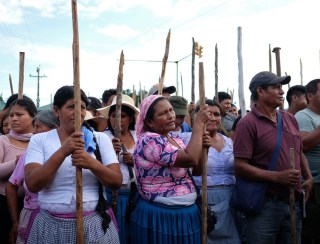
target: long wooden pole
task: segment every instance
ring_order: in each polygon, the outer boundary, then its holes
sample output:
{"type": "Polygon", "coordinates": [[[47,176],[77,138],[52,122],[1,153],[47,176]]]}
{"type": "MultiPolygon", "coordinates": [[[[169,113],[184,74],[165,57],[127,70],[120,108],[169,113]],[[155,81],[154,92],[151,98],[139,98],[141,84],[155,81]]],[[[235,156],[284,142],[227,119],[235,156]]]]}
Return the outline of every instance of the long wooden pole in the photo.
{"type": "Polygon", "coordinates": [[[162,95],[163,85],[165,76],[166,66],[168,58],[169,52],[170,43],[171,29],[169,29],[169,31],[167,35],[166,41],[166,45],[165,52],[162,62],[162,70],[161,74],[159,87],[158,94],[162,95]]]}
{"type": "Polygon", "coordinates": [[[23,97],[23,93],[24,77],[24,66],[25,54],[24,52],[20,52],[19,65],[19,84],[18,95],[18,99],[22,99],[23,97]]]}
{"type": "MultiPolygon", "coordinates": [[[[291,234],[292,242],[293,244],[297,244],[297,240],[296,225],[296,220],[295,201],[295,188],[296,187],[292,186],[290,188],[290,208],[291,226],[291,234]]],[[[294,150],[294,148],[290,148],[290,162],[292,169],[295,169],[294,150]]]]}
{"type": "MultiPolygon", "coordinates": [[[[276,62],[276,71],[278,76],[280,77],[281,75],[281,67],[280,56],[280,52],[281,48],[279,47],[275,47],[273,50],[274,54],[275,52],[276,62]]],[[[280,110],[284,110],[283,103],[280,106],[280,110]]]]}
{"type": "MultiPolygon", "coordinates": [[[[202,155],[202,160],[203,158],[202,165],[202,207],[201,205],[202,211],[202,244],[206,244],[207,242],[207,220],[206,222],[207,216],[207,168],[208,150],[207,148],[203,148],[202,155]]],[[[200,102],[200,106],[204,106],[205,104],[205,90],[204,73],[203,62],[199,62],[199,90],[200,102]]],[[[206,126],[204,126],[204,131],[206,131],[206,126]]]]}
{"type": "Polygon", "coordinates": [[[216,42],[215,49],[215,99],[218,103],[219,102],[218,99],[218,49],[217,44],[216,42]]]}
{"type": "MultiPolygon", "coordinates": [[[[121,112],[122,100],[123,80],[123,75],[124,55],[122,50],[120,56],[119,69],[117,83],[117,87],[116,106],[116,122],[114,130],[114,134],[115,138],[120,138],[121,134],[121,112]]],[[[113,190],[112,193],[112,208],[114,212],[115,216],[117,212],[118,196],[118,190],[113,190]]]]}
{"type": "Polygon", "coordinates": [[[12,81],[11,74],[9,74],[9,82],[11,91],[11,95],[15,94],[14,93],[12,81]]]}
{"type": "MultiPolygon", "coordinates": [[[[195,104],[195,44],[194,38],[192,38],[192,56],[191,73],[191,80],[192,78],[191,85],[191,102],[194,102],[195,104]]],[[[193,127],[194,122],[195,118],[195,111],[191,111],[190,118],[191,127],[193,127]]]]}
{"type": "MultiPolygon", "coordinates": [[[[80,83],[80,79],[79,56],[79,35],[78,28],[77,5],[77,0],[72,0],[72,11],[73,33],[73,62],[74,90],[75,112],[75,131],[80,133],[81,129],[81,106],[80,83]]],[[[82,170],[80,167],[76,167],[76,208],[77,240],[77,244],[84,244],[84,237],[83,216],[83,193],[82,174],[82,170]]]]}
{"type": "Polygon", "coordinates": [[[240,27],[238,27],[238,61],[239,77],[238,75],[239,85],[238,90],[239,100],[241,112],[242,117],[244,117],[246,114],[246,108],[244,92],[243,75],[243,68],[242,49],[242,28],[240,27]]]}
{"type": "Polygon", "coordinates": [[[272,72],[272,61],[271,48],[271,44],[269,44],[269,50],[268,54],[269,58],[269,72],[272,72]]]}
{"type": "Polygon", "coordinates": [[[300,57],[300,77],[301,85],[303,85],[303,69],[302,60],[300,57]]]}

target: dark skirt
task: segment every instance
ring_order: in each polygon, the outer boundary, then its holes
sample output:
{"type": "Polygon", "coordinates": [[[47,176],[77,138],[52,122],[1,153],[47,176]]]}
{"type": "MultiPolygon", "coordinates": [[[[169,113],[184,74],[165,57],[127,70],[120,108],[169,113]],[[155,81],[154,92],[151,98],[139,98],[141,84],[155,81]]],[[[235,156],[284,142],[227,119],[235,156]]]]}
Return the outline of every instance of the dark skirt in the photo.
{"type": "Polygon", "coordinates": [[[157,244],[155,243],[164,244],[201,244],[201,222],[199,208],[194,204],[190,206],[170,206],[162,204],[149,202],[139,197],[136,207],[131,216],[130,231],[131,238],[130,239],[130,243],[135,244],[150,244],[148,243],[157,244]]]}
{"type": "MultiPolygon", "coordinates": [[[[117,209],[116,217],[118,228],[120,243],[124,244],[128,243],[129,231],[129,223],[126,222],[126,209],[128,204],[130,191],[129,189],[124,189],[120,188],[118,192],[118,196],[117,209]]],[[[112,190],[108,189],[106,189],[107,200],[110,205],[111,207],[112,205],[112,190]]]]}

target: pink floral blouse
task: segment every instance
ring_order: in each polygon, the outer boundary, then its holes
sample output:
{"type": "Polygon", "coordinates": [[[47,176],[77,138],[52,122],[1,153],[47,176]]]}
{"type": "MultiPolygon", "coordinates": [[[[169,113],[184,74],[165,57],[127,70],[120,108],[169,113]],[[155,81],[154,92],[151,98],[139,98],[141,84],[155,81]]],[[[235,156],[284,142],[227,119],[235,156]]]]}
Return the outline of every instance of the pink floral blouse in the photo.
{"type": "MultiPolygon", "coordinates": [[[[174,167],[175,162],[179,148],[171,144],[167,139],[167,138],[156,133],[147,132],[140,136],[135,148],[134,155],[135,162],[134,166],[137,182],[137,187],[140,194],[145,200],[153,201],[156,197],[170,197],[181,196],[195,192],[195,189],[187,173],[187,168],[182,168],[174,167]]],[[[185,145],[178,135],[171,135],[180,147],[184,149],[185,145]]]]}

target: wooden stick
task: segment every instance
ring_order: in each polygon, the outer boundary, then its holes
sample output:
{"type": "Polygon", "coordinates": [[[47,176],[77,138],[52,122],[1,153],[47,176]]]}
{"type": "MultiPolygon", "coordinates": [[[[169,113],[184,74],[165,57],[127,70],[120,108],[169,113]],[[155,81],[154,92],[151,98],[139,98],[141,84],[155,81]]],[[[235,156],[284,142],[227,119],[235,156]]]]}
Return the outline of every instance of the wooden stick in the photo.
{"type": "Polygon", "coordinates": [[[11,74],[9,74],[9,82],[11,91],[11,95],[15,94],[14,93],[12,81],[11,74]]]}
{"type": "Polygon", "coordinates": [[[238,27],[238,63],[239,75],[238,79],[239,83],[238,91],[240,106],[242,118],[243,117],[246,115],[246,108],[244,92],[243,75],[243,70],[242,51],[242,28],[240,27],[238,27]]]}
{"type": "MultiPolygon", "coordinates": [[[[208,150],[207,148],[203,148],[202,155],[203,162],[202,163],[202,207],[201,205],[202,211],[202,244],[206,244],[207,242],[207,220],[206,222],[207,216],[207,166],[208,154],[208,150]]],[[[199,85],[200,105],[202,108],[205,104],[205,92],[204,77],[204,73],[203,62],[199,62],[199,85]]],[[[204,126],[204,133],[206,130],[206,126],[204,126]]]]}
{"type": "Polygon", "coordinates": [[[166,41],[166,45],[165,52],[162,62],[162,67],[161,78],[160,78],[158,94],[161,95],[162,95],[163,86],[165,75],[166,68],[166,64],[168,59],[170,43],[171,29],[169,29],[169,31],[167,35],[166,41]]]}
{"type": "MultiPolygon", "coordinates": [[[[196,44],[195,43],[194,38],[192,38],[192,62],[191,73],[192,77],[191,86],[191,102],[197,103],[195,101],[195,48],[196,44]]],[[[195,117],[195,111],[192,111],[190,115],[190,122],[192,128],[194,123],[195,117]]]]}
{"type": "MultiPolygon", "coordinates": [[[[292,186],[290,188],[290,208],[291,226],[291,234],[292,242],[293,244],[297,244],[297,240],[296,225],[296,220],[295,201],[295,188],[296,187],[292,186]]],[[[294,148],[290,148],[290,162],[292,169],[295,169],[294,150],[294,148]]]]}
{"type": "MultiPolygon", "coordinates": [[[[119,66],[118,78],[117,83],[117,87],[116,106],[116,122],[114,130],[114,137],[116,138],[120,138],[121,132],[121,112],[122,100],[123,80],[123,74],[124,56],[123,51],[121,51],[119,66]]],[[[117,212],[118,194],[118,190],[113,190],[112,193],[112,206],[115,216],[117,212]]]]}
{"type": "MultiPolygon", "coordinates": [[[[71,0],[72,6],[72,11],[73,33],[73,64],[74,86],[74,90],[75,112],[75,131],[81,131],[81,106],[80,83],[80,79],[79,56],[79,37],[78,28],[77,5],[77,0],[71,0]]],[[[77,244],[84,244],[84,237],[83,216],[83,193],[82,174],[82,170],[80,167],[76,167],[76,226],[77,236],[76,238],[77,244]]]]}
{"type": "Polygon", "coordinates": [[[25,54],[24,52],[20,52],[19,67],[19,84],[18,95],[18,99],[22,99],[23,97],[23,93],[24,77],[24,66],[25,54]]]}
{"type": "Polygon", "coordinates": [[[217,44],[216,42],[215,49],[215,99],[218,103],[219,102],[218,95],[218,49],[217,44]]]}

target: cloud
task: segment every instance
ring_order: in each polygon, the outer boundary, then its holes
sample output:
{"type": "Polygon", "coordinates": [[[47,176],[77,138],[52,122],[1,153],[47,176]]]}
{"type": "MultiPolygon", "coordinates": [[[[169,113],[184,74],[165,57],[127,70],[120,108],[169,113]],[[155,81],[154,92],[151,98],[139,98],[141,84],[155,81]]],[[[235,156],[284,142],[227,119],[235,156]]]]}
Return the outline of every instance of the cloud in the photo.
{"type": "Polygon", "coordinates": [[[110,25],[103,27],[95,27],[96,30],[100,33],[106,36],[108,36],[114,38],[118,40],[127,40],[134,37],[138,36],[141,33],[138,31],[133,29],[127,25],[121,24],[123,25],[111,24],[110,25]]]}

